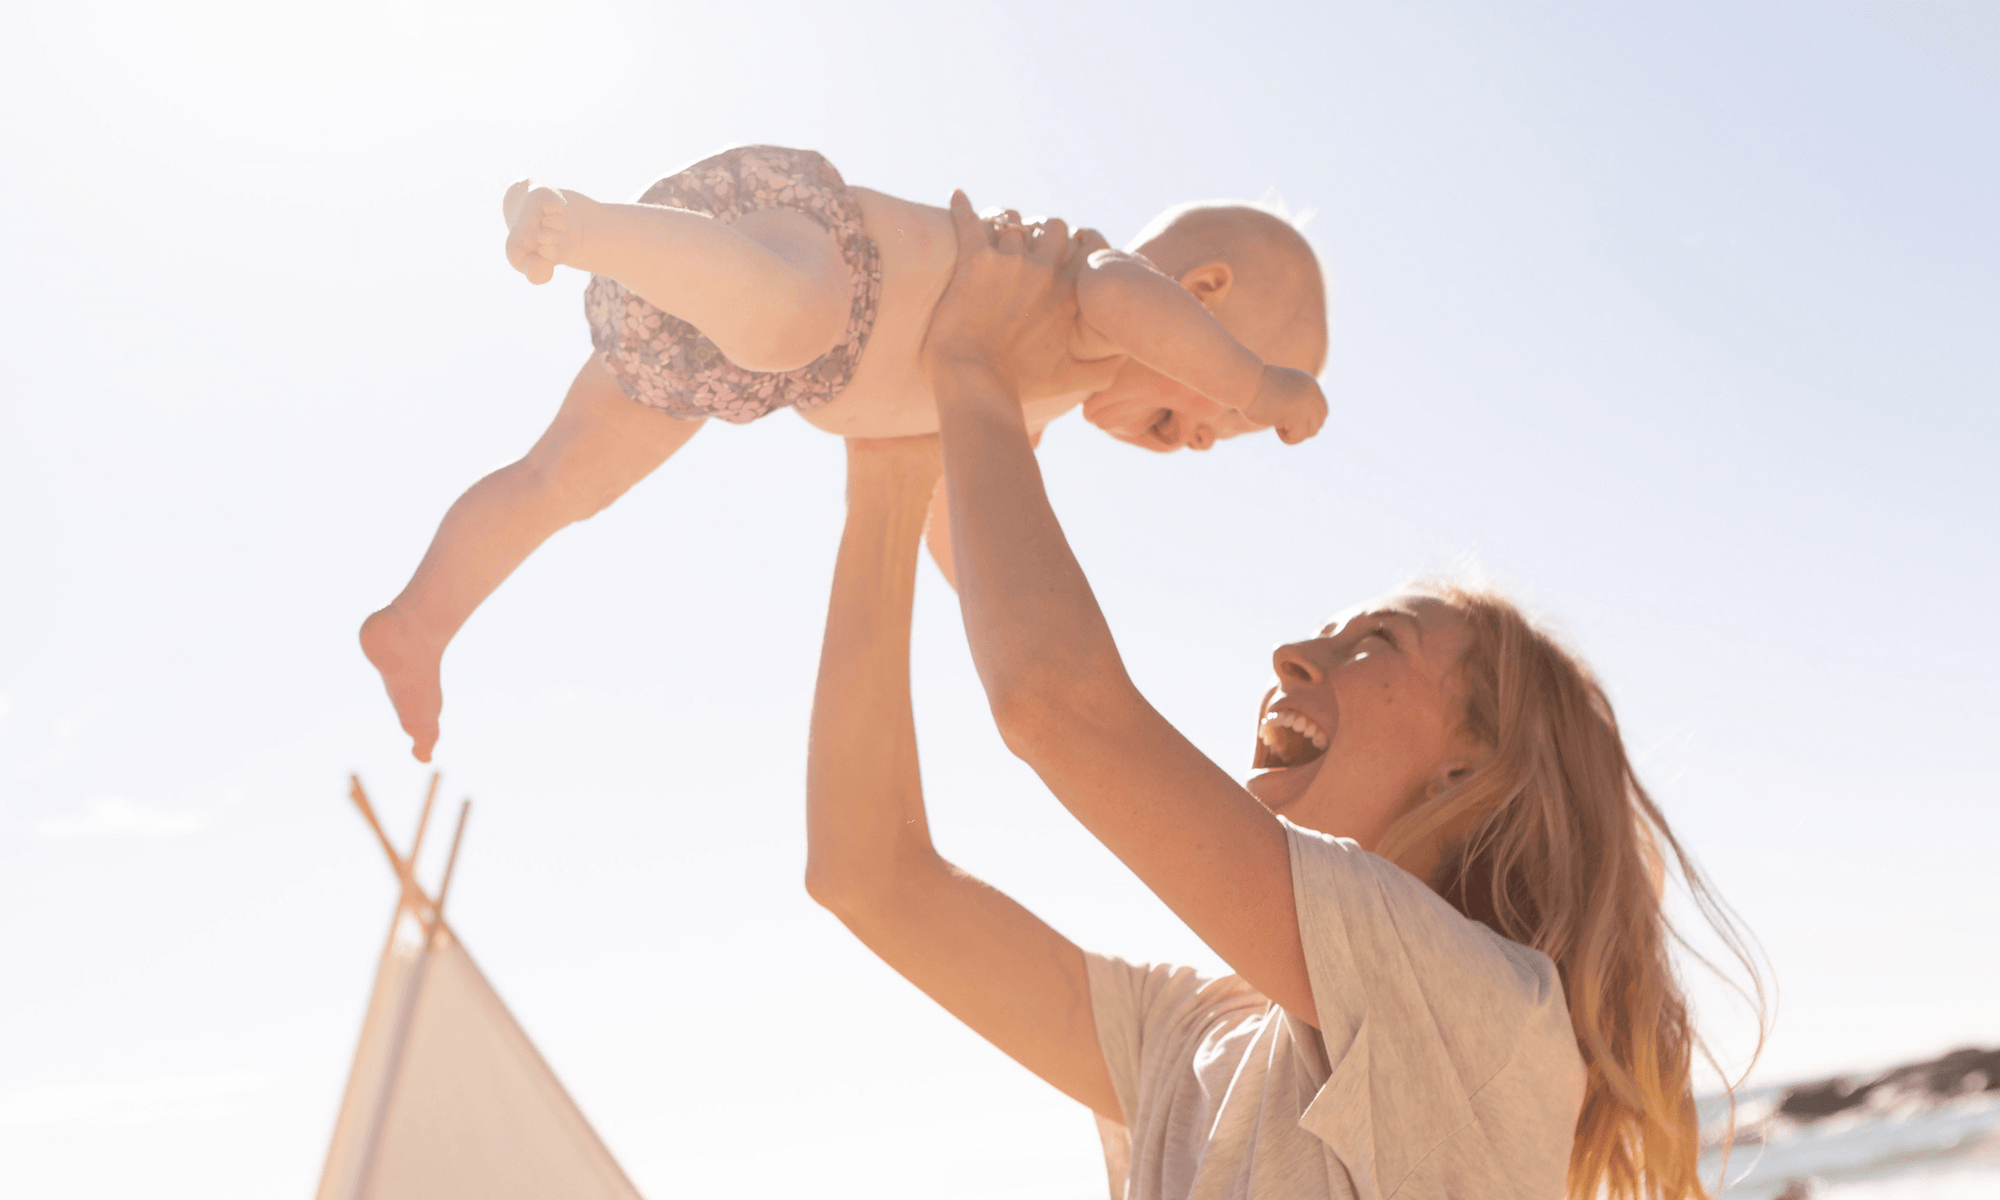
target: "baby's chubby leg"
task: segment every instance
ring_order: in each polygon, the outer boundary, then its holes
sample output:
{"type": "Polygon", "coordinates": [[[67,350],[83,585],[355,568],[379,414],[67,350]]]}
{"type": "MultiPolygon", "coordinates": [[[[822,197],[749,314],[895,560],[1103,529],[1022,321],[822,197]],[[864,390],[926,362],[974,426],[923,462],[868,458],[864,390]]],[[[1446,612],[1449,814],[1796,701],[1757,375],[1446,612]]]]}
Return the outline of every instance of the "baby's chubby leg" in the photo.
{"type": "Polygon", "coordinates": [[[735,365],[751,371],[786,371],[809,365],[844,338],[853,295],[849,270],[830,232],[802,212],[779,208],[751,211],[729,225],[692,210],[652,205],[600,203],[580,194],[522,181],[509,188],[502,202],[509,226],[507,252],[510,263],[536,284],[548,281],[556,264],[568,265],[615,279],[641,298],[699,328],[735,365]]]}
{"type": "Polygon", "coordinates": [[[380,674],[417,759],[428,762],[439,732],[441,658],[451,639],[482,601],[549,535],[606,507],[683,445],[702,424],[698,421],[681,421],[631,401],[594,355],[579,373],[552,424],[525,457],[480,479],[451,506],[409,583],[390,605],[370,616],[359,631],[364,652],[380,674]]]}

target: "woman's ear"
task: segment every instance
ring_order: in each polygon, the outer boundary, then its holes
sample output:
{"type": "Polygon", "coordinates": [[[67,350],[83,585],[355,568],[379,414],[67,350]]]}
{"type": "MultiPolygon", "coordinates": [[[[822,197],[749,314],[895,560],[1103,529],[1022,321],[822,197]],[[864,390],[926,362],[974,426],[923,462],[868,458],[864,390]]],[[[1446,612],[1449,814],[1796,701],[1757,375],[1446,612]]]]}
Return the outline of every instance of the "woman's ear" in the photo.
{"type": "Polygon", "coordinates": [[[1206,305],[1211,308],[1226,298],[1233,285],[1233,270],[1226,262],[1214,261],[1193,268],[1181,275],[1178,281],[1206,305]]]}
{"type": "Polygon", "coordinates": [[[1462,782],[1470,775],[1476,764],[1467,758],[1449,758],[1439,763],[1433,768],[1428,790],[1428,797],[1434,798],[1447,788],[1462,782]]]}
{"type": "MultiPolygon", "coordinates": [[[[1483,814],[1478,810],[1466,810],[1449,817],[1431,814],[1432,824],[1422,842],[1398,854],[1393,861],[1421,879],[1429,879],[1442,861],[1447,851],[1463,842],[1483,814]]],[[[1473,757],[1444,759],[1433,768],[1422,790],[1422,804],[1427,805],[1437,801],[1445,790],[1464,781],[1480,763],[1473,757]]]]}

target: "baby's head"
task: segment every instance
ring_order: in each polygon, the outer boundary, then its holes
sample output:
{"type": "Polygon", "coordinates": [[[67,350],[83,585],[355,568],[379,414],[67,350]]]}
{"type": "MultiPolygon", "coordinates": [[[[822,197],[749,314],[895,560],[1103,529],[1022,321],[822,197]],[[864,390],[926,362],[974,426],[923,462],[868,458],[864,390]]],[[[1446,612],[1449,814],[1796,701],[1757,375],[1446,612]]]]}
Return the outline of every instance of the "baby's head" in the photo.
{"type": "MultiPolygon", "coordinates": [[[[1263,206],[1233,200],[1183,204],[1158,215],[1127,247],[1194,293],[1238,340],[1268,363],[1317,374],[1324,364],[1328,342],[1326,293],[1318,262],[1308,242],[1287,219],[1263,206]]],[[[1085,419],[1124,441],[1155,450],[1206,449],[1216,441],[1258,428],[1231,410],[1137,362],[1128,360],[1110,387],[1085,401],[1085,419]]]]}

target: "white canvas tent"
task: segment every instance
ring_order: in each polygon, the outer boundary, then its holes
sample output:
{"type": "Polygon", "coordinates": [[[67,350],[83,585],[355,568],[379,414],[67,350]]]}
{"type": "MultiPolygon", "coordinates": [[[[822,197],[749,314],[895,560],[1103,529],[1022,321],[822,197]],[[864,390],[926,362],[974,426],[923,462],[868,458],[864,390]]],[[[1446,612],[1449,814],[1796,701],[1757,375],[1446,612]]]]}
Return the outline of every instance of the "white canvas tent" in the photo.
{"type": "Polygon", "coordinates": [[[358,779],[353,779],[351,796],[374,831],[402,886],[318,1192],[318,1200],[448,1200],[458,1197],[505,1200],[560,1196],[588,1200],[640,1200],[637,1192],[441,916],[470,803],[464,804],[436,898],[424,893],[413,872],[438,786],[434,775],[409,855],[400,856],[384,832],[358,779]]]}

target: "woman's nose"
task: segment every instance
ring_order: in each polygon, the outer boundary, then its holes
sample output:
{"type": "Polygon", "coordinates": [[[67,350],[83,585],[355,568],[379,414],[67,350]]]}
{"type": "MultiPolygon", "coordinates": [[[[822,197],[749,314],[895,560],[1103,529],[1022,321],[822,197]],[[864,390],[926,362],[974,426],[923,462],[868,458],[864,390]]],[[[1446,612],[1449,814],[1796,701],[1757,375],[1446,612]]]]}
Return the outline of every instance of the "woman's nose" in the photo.
{"type": "Polygon", "coordinates": [[[1310,684],[1319,682],[1325,678],[1324,669],[1312,653],[1308,643],[1289,643],[1279,646],[1274,652],[1273,660],[1276,673],[1283,684],[1310,684]]]}

